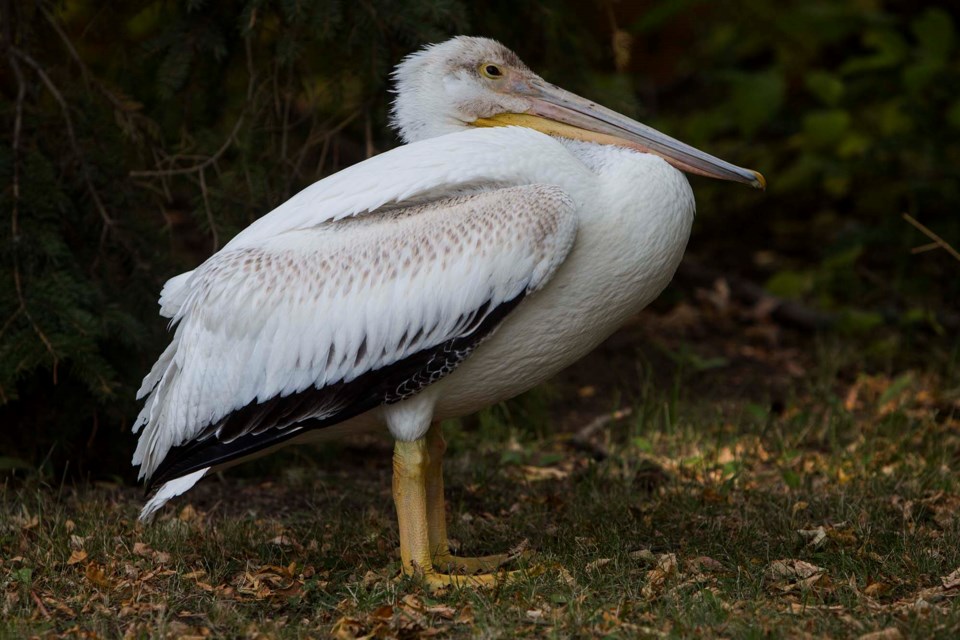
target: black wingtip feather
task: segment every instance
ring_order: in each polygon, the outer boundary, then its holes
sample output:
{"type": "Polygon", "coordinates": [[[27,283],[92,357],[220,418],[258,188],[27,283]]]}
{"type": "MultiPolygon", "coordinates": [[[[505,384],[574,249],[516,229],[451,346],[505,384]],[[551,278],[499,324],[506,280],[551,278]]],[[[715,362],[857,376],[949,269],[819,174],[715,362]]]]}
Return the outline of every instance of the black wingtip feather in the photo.
{"type": "MultiPolygon", "coordinates": [[[[390,404],[410,397],[451,372],[480,344],[525,297],[524,292],[493,309],[463,335],[377,370],[369,371],[346,383],[341,382],[318,389],[312,388],[283,397],[276,396],[261,403],[253,402],[233,412],[209,427],[196,440],[171,449],[146,484],[147,493],[166,482],[203,468],[223,465],[282,443],[309,430],[320,429],[338,424],[384,404],[390,404]],[[342,407],[322,419],[313,418],[324,408],[342,407]]],[[[489,300],[476,311],[479,317],[490,307],[489,300]]]]}

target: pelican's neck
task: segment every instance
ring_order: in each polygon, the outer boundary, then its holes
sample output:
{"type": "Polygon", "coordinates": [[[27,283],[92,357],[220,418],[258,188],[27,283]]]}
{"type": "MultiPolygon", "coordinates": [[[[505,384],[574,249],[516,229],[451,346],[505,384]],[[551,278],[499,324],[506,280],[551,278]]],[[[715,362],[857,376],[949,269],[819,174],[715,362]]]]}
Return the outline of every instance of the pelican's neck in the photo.
{"type": "Polygon", "coordinates": [[[660,157],[620,147],[562,139],[563,147],[597,177],[594,195],[580,211],[581,225],[578,240],[579,249],[591,258],[583,261],[577,268],[615,274],[608,291],[600,295],[609,297],[604,303],[628,313],[634,312],[658,295],[670,280],[681,259],[691,230],[695,209],[694,196],[686,177],[660,157]]]}
{"type": "Polygon", "coordinates": [[[591,172],[600,177],[604,199],[617,204],[622,214],[632,211],[645,216],[676,218],[676,223],[690,227],[695,210],[694,195],[685,176],[660,157],[626,148],[563,138],[554,138],[560,143],[591,172]]]}

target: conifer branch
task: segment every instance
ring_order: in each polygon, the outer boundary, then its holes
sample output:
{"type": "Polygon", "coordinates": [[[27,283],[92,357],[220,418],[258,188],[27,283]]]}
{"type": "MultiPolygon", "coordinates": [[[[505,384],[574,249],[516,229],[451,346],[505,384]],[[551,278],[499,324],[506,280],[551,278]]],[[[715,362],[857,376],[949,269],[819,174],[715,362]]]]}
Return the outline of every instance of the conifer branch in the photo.
{"type": "Polygon", "coordinates": [[[60,91],[40,64],[25,52],[11,45],[10,52],[31,67],[37,74],[49,92],[57,102],[61,109],[70,144],[80,164],[81,170],[86,188],[107,230],[114,226],[114,222],[108,213],[97,190],[93,184],[85,157],[81,151],[76,136],[72,118],[70,114],[69,106],[60,91]]]}
{"type": "Polygon", "coordinates": [[[0,331],[1,336],[20,315],[24,316],[52,358],[54,385],[57,381],[58,356],[50,340],[32,317],[24,295],[21,275],[18,249],[20,238],[19,217],[21,197],[20,179],[21,170],[20,146],[22,129],[23,109],[26,93],[26,83],[17,58],[10,27],[12,20],[9,3],[5,3],[3,15],[4,27],[4,39],[8,54],[8,60],[17,82],[17,91],[12,142],[13,160],[11,231],[14,287],[18,302],[18,308],[4,324],[0,331]]]}
{"type": "MultiPolygon", "coordinates": [[[[230,133],[221,146],[215,153],[204,160],[197,163],[191,166],[166,169],[140,170],[133,170],[129,172],[129,176],[134,178],[155,177],[170,177],[178,175],[185,175],[200,172],[216,163],[226,152],[232,146],[244,120],[245,113],[241,113],[230,133]]],[[[176,161],[176,155],[170,159],[176,161]]]]}

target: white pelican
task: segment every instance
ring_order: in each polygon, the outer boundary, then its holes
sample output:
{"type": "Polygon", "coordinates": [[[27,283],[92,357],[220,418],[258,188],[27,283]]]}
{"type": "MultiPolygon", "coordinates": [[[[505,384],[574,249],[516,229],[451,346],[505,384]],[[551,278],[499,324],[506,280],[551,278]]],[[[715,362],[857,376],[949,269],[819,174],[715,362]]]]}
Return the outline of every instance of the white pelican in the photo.
{"type": "Polygon", "coordinates": [[[156,489],[140,515],[146,520],[169,499],[188,490],[204,475],[283,446],[344,432],[385,427],[395,440],[393,489],[397,512],[403,573],[420,577],[430,589],[453,584],[491,584],[503,556],[458,558],[451,555],[446,536],[441,460],[445,447],[438,421],[468,414],[526,391],[586,354],[663,291],[681,260],[694,216],[694,193],[679,170],[764,187],[762,175],[730,164],[542,80],[504,46],[488,38],[458,37],[410,55],[397,66],[393,122],[406,144],[315,183],[252,224],[197,268],[169,280],[160,295],[161,313],[176,326],[173,339],[145,379],[137,397],[147,397],[134,429],[141,433],[133,462],[156,489]]]}

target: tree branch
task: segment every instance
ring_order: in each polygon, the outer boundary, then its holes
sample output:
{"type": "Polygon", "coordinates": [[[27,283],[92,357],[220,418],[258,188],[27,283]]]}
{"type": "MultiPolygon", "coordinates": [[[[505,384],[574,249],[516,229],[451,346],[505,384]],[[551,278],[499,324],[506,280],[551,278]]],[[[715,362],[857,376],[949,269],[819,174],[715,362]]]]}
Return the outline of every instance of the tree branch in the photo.
{"type": "Polygon", "coordinates": [[[68,139],[81,167],[85,185],[105,226],[109,228],[113,227],[114,223],[105,208],[98,192],[93,184],[85,157],[81,151],[76,137],[72,119],[69,111],[69,107],[61,93],[40,64],[25,52],[11,45],[10,52],[31,67],[37,74],[49,92],[60,105],[68,135],[68,139]]]}
{"type": "Polygon", "coordinates": [[[17,82],[17,91],[12,144],[13,158],[13,168],[12,191],[13,201],[11,213],[11,234],[13,258],[13,279],[19,307],[4,324],[0,332],[1,336],[20,314],[24,316],[52,358],[54,385],[57,379],[58,356],[51,342],[33,318],[28,308],[24,294],[20,270],[19,253],[20,234],[19,221],[19,210],[21,198],[20,180],[21,174],[21,165],[20,150],[23,114],[23,106],[26,94],[26,83],[17,58],[10,29],[12,18],[9,3],[5,2],[3,14],[5,44],[8,52],[8,60],[17,82]]]}
{"type": "MultiPolygon", "coordinates": [[[[938,235],[907,213],[901,214],[905,220],[932,240],[932,244],[942,248],[955,259],[960,261],[960,253],[938,235]]],[[[929,245],[924,245],[913,250],[915,254],[933,247],[929,245]]]]}

